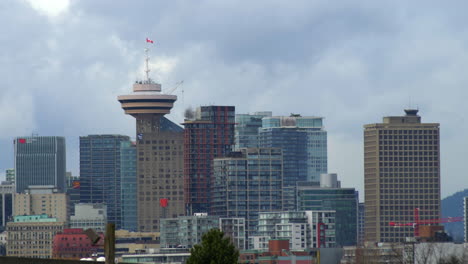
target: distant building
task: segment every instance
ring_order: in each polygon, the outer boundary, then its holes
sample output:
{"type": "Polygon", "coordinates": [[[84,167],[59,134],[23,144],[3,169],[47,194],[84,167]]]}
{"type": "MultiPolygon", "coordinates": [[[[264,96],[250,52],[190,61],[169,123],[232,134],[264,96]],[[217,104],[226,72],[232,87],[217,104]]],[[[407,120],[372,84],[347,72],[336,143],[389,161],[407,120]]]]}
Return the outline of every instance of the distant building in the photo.
{"type": "Polygon", "coordinates": [[[236,249],[242,250],[246,249],[246,226],[245,219],[243,218],[219,218],[219,228],[226,236],[230,237],[233,244],[238,248],[236,249]]]}
{"type": "Polygon", "coordinates": [[[464,239],[465,243],[468,243],[468,210],[468,197],[464,197],[464,239]]]}
{"type": "Polygon", "coordinates": [[[193,216],[181,216],[177,218],[170,218],[162,219],[160,232],[161,242],[161,247],[166,248],[191,248],[195,245],[201,242],[202,235],[210,230],[219,226],[219,217],[213,216],[209,216],[205,213],[198,213],[193,216]]]}
{"type": "Polygon", "coordinates": [[[120,156],[121,190],[121,204],[122,220],[122,224],[121,228],[126,230],[133,231],[138,231],[138,224],[137,195],[137,183],[136,156],[137,156],[136,149],[136,145],[134,142],[124,141],[126,142],[121,142],[120,151],[121,152],[120,156]]]}
{"type": "Polygon", "coordinates": [[[13,210],[13,198],[15,191],[15,185],[10,182],[1,182],[0,187],[0,231],[1,231],[5,230],[6,224],[8,221],[12,220],[13,210]]]}
{"type": "Polygon", "coordinates": [[[93,256],[93,254],[97,254],[99,250],[103,251],[104,240],[104,236],[102,233],[100,239],[95,246],[86,234],[85,234],[83,229],[79,228],[73,229],[65,229],[61,232],[59,232],[54,236],[53,241],[53,250],[52,259],[63,259],[78,260],[82,258],[88,258],[93,256]]]}
{"type": "Polygon", "coordinates": [[[7,168],[5,174],[6,176],[6,181],[8,182],[15,183],[15,170],[12,168],[8,169],[7,168]]]}
{"type": "Polygon", "coordinates": [[[214,167],[212,191],[213,197],[212,202],[212,214],[221,217],[235,218],[246,218],[246,228],[247,236],[252,235],[256,230],[257,221],[259,212],[270,211],[282,211],[282,154],[281,149],[275,148],[250,148],[248,149],[240,149],[240,151],[231,153],[228,157],[214,159],[214,167]]]}
{"type": "Polygon", "coordinates": [[[266,111],[264,112],[256,112],[253,114],[236,114],[235,121],[235,149],[248,148],[259,148],[259,141],[258,136],[259,130],[262,126],[262,118],[267,117],[272,117],[272,111],[266,111]]]}
{"type": "Polygon", "coordinates": [[[164,217],[176,217],[185,214],[184,197],[184,131],[181,127],[164,117],[172,108],[178,96],[162,93],[161,85],[148,78],[144,81],[136,82],[133,86],[133,93],[118,96],[118,100],[125,112],[136,119],[136,131],[137,139],[136,143],[137,161],[137,190],[138,230],[148,232],[158,232],[160,227],[160,219],[164,217]],[[164,201],[166,207],[158,206],[159,201],[164,201]]]}
{"type": "Polygon", "coordinates": [[[201,106],[190,116],[194,118],[186,118],[183,123],[184,127],[184,177],[185,181],[184,185],[185,199],[188,214],[209,212],[211,199],[212,167],[214,158],[224,157],[227,153],[231,152],[234,142],[235,106],[201,106]]]}
{"type": "Polygon", "coordinates": [[[182,263],[186,263],[187,259],[190,257],[190,253],[188,249],[182,248],[163,248],[159,249],[153,250],[148,250],[149,252],[130,255],[122,255],[122,263],[168,263],[166,264],[172,263],[176,264],[182,263]]]}
{"type": "Polygon", "coordinates": [[[45,186],[46,185],[52,185],[61,192],[65,192],[66,188],[66,161],[65,138],[52,136],[35,136],[31,137],[19,137],[14,140],[15,166],[16,180],[16,192],[21,193],[30,186],[37,185],[45,186]]]}
{"type": "Polygon", "coordinates": [[[414,237],[414,231],[411,225],[396,228],[389,225],[389,222],[403,223],[413,223],[415,219],[415,209],[419,208],[419,220],[439,219],[441,214],[440,183],[440,136],[438,123],[422,123],[417,109],[406,109],[406,116],[394,116],[384,117],[382,123],[364,125],[364,164],[365,196],[365,240],[371,242],[403,242],[408,237],[414,237]]]}
{"type": "Polygon", "coordinates": [[[106,225],[108,220],[107,215],[107,205],[100,203],[88,204],[84,203],[80,203],[75,205],[74,211],[74,215],[70,216],[70,228],[75,229],[80,229],[80,228],[85,230],[90,228],[95,230],[97,232],[105,232],[106,225]]]}
{"type": "Polygon", "coordinates": [[[40,215],[22,216],[15,216],[13,222],[7,223],[7,232],[8,236],[7,251],[7,256],[38,258],[46,258],[44,259],[52,258],[53,243],[53,239],[56,233],[62,232],[65,226],[66,222],[58,222],[56,218],[51,218],[44,214],[40,215]]]}
{"type": "MultiPolygon", "coordinates": [[[[335,225],[336,219],[335,211],[289,211],[287,212],[260,212],[259,215],[257,233],[258,236],[270,239],[283,239],[289,241],[289,248],[293,250],[302,250],[312,248],[325,248],[336,247],[336,234],[337,230],[335,225]]],[[[249,241],[249,249],[264,249],[265,244],[256,244],[254,239],[249,241]]]]}
{"type": "Polygon", "coordinates": [[[341,188],[336,174],[322,174],[321,177],[320,186],[312,185],[314,184],[308,185],[311,182],[299,183],[297,189],[298,211],[316,210],[331,210],[336,211],[336,246],[349,246],[357,244],[358,218],[358,192],[353,188],[341,188]]]}
{"type": "Polygon", "coordinates": [[[259,250],[245,250],[240,252],[239,263],[255,264],[260,263],[270,263],[293,264],[313,264],[317,263],[317,252],[310,250],[296,250],[290,247],[290,242],[286,239],[272,239],[267,242],[266,248],[259,250]]]}
{"type": "Polygon", "coordinates": [[[130,140],[128,136],[116,135],[89,135],[80,137],[80,203],[106,203],[108,212],[107,211],[108,221],[116,224],[116,229],[120,229],[122,224],[121,199],[121,177],[120,168],[121,157],[120,146],[121,142],[127,142],[130,140]]]}
{"type": "Polygon", "coordinates": [[[160,246],[160,232],[131,232],[127,230],[116,230],[115,234],[116,238],[116,256],[120,257],[120,256],[128,254],[140,254],[144,252],[159,250],[160,246]]]}
{"type": "Polygon", "coordinates": [[[65,193],[61,193],[53,186],[30,186],[29,188],[24,190],[24,193],[18,193],[14,195],[14,215],[40,215],[44,214],[56,218],[58,222],[67,222],[69,218],[68,204],[69,206],[68,197],[65,193]]]}
{"type": "Polygon", "coordinates": [[[265,148],[281,148],[283,152],[283,198],[284,202],[283,206],[285,210],[296,210],[295,190],[297,182],[313,181],[317,183],[320,179],[320,174],[327,173],[327,132],[323,126],[323,117],[304,117],[292,114],[290,117],[282,116],[264,117],[262,120],[262,127],[259,131],[259,146],[265,148]]]}

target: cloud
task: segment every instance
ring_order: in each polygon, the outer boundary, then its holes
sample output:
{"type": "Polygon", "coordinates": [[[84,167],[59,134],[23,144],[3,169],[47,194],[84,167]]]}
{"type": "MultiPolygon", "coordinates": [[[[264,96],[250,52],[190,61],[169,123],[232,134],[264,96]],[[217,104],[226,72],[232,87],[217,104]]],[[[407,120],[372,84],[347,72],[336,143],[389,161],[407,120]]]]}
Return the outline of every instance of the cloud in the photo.
{"type": "Polygon", "coordinates": [[[70,0],[23,0],[26,2],[35,10],[41,14],[44,15],[51,17],[55,17],[67,11],[70,5],[70,0]]]}

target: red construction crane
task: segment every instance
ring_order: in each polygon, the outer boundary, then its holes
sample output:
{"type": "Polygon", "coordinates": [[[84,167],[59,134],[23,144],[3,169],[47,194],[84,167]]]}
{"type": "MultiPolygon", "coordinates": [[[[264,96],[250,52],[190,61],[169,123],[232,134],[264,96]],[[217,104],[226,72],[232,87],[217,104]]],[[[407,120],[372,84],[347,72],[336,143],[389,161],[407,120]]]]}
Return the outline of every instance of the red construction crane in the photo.
{"type": "Polygon", "coordinates": [[[419,217],[419,208],[415,208],[414,211],[414,222],[408,223],[403,223],[389,222],[390,227],[391,226],[397,227],[408,226],[413,226],[414,230],[414,237],[419,237],[419,227],[420,225],[424,225],[440,223],[444,223],[459,222],[464,221],[463,217],[453,217],[434,219],[424,220],[420,220],[419,217]]]}

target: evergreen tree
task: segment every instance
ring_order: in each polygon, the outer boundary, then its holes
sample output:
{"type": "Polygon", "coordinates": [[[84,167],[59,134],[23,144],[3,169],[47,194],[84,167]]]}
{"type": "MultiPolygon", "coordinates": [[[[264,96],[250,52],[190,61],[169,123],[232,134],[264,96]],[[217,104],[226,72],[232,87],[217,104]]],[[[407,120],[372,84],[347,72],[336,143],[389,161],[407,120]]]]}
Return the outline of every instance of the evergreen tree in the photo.
{"type": "Polygon", "coordinates": [[[235,264],[238,262],[239,252],[228,237],[225,237],[223,232],[216,228],[212,229],[203,235],[201,243],[194,246],[191,250],[191,255],[185,264],[235,264]]]}

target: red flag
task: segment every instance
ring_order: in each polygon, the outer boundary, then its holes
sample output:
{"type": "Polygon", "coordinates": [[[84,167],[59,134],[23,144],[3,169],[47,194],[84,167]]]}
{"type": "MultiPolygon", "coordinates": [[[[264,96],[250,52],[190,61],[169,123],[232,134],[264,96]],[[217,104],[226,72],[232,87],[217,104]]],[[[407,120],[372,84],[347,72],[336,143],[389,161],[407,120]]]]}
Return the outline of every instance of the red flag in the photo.
{"type": "Polygon", "coordinates": [[[146,42],[148,43],[152,43],[153,45],[154,41],[148,38],[146,38],[146,42]]]}
{"type": "Polygon", "coordinates": [[[26,139],[22,138],[19,138],[18,141],[19,143],[24,144],[26,143],[26,139]]]}

